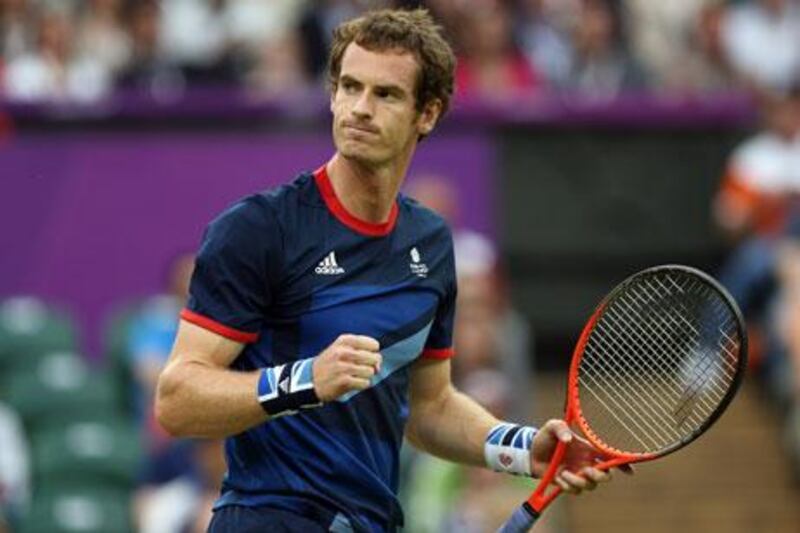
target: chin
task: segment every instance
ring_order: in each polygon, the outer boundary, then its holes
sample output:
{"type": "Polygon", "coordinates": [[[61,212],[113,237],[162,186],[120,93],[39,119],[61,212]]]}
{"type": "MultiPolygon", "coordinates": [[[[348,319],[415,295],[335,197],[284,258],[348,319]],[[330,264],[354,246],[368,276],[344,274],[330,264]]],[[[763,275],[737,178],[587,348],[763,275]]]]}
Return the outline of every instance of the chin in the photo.
{"type": "Polygon", "coordinates": [[[372,166],[378,164],[383,160],[376,152],[376,151],[359,143],[343,142],[338,148],[338,152],[346,159],[362,164],[372,166]]]}

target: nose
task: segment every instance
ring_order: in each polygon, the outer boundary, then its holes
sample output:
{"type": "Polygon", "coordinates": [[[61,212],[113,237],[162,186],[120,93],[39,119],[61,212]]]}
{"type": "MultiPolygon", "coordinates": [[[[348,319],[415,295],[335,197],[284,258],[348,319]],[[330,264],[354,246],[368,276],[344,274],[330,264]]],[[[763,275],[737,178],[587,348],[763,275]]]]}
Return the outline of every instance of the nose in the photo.
{"type": "Polygon", "coordinates": [[[373,104],[368,91],[362,91],[360,95],[356,99],[352,108],[352,114],[359,119],[370,119],[373,115],[373,104]]]}

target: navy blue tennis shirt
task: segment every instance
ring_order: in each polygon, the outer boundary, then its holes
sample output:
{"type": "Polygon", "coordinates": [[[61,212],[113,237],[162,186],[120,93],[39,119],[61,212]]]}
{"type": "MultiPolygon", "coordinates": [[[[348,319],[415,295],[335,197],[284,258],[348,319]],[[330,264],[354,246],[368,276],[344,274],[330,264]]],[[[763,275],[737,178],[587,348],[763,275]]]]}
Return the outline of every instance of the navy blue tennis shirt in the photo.
{"type": "Polygon", "coordinates": [[[369,390],[351,392],[320,407],[269,421],[226,440],[228,470],[216,508],[232,505],[267,506],[326,519],[343,514],[356,529],[391,529],[404,522],[397,496],[399,451],[409,410],[408,391],[410,364],[421,357],[442,359],[452,357],[452,331],[456,292],[452,237],[442,218],[413,200],[399,194],[386,224],[372,224],[355,218],[339,203],[324,167],[312,174],[303,174],[289,184],[245,198],[221,214],[207,228],[191,283],[189,302],[181,318],[226,337],[247,344],[231,368],[252,370],[316,356],[344,332],[377,338],[384,361],[369,390]]]}

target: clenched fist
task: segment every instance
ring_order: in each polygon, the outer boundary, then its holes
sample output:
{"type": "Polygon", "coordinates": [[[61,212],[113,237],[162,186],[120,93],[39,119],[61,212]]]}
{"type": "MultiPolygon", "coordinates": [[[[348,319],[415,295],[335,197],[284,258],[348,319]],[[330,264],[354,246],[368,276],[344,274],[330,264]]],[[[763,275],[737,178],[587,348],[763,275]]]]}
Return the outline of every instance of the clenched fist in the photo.
{"type": "Polygon", "coordinates": [[[380,369],[382,357],[379,352],[380,346],[376,339],[366,336],[344,334],[339,337],[316,357],[313,364],[313,377],[314,389],[320,401],[325,402],[333,400],[350,391],[367,389],[371,384],[371,379],[380,369]]]}

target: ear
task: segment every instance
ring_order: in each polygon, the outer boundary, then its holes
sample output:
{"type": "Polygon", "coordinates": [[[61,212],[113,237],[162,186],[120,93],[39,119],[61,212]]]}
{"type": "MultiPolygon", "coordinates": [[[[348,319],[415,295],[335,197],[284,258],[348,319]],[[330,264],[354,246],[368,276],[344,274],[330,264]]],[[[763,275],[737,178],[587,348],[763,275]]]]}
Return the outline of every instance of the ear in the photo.
{"type": "Polygon", "coordinates": [[[442,102],[438,99],[434,99],[426,103],[418,118],[418,131],[420,135],[429,135],[434,128],[442,111],[442,102]]]}
{"type": "Polygon", "coordinates": [[[334,111],[334,105],[335,97],[337,89],[337,86],[332,86],[330,90],[330,103],[329,105],[331,113],[335,112],[334,111]]]}

